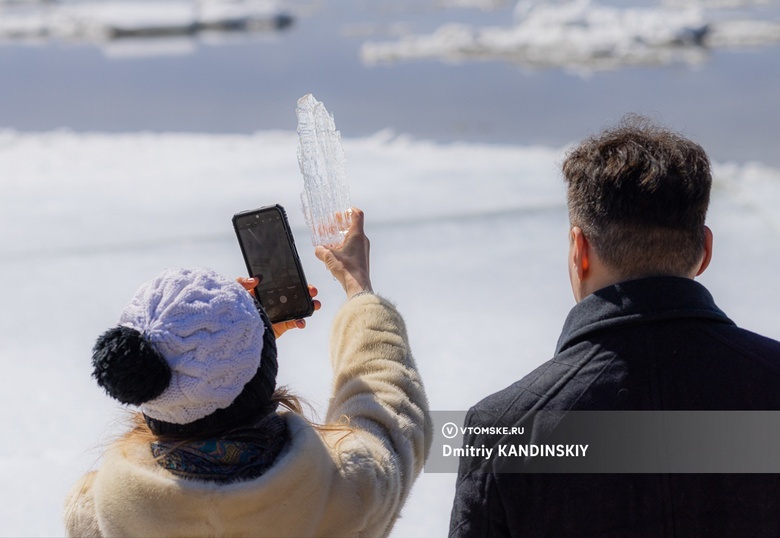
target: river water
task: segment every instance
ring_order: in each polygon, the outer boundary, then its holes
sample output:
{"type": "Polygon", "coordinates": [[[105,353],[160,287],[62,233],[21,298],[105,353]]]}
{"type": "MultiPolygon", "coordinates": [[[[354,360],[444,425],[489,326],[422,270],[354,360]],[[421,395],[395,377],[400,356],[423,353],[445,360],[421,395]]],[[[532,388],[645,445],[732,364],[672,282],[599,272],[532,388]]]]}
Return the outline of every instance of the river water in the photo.
{"type": "MultiPolygon", "coordinates": [[[[446,8],[432,1],[341,0],[337,2],[291,3],[295,17],[292,26],[282,31],[228,38],[200,37],[140,43],[103,44],[50,41],[31,44],[7,41],[0,45],[0,126],[29,132],[65,128],[80,131],[168,131],[249,133],[261,130],[295,130],[295,101],[310,91],[331,110],[344,137],[366,136],[385,129],[421,139],[531,145],[562,146],[614,122],[627,112],[644,113],[700,141],[716,161],[757,161],[780,166],[780,152],[776,150],[780,126],[780,107],[776,105],[780,81],[780,46],[710,52],[703,64],[632,67],[583,75],[556,69],[529,70],[502,60],[452,63],[429,59],[370,66],[361,62],[360,47],[365,41],[396,39],[399,33],[426,33],[449,21],[480,25],[510,25],[513,5],[508,2],[492,10],[446,8]]],[[[631,2],[635,5],[655,5],[646,0],[631,2]]]]}

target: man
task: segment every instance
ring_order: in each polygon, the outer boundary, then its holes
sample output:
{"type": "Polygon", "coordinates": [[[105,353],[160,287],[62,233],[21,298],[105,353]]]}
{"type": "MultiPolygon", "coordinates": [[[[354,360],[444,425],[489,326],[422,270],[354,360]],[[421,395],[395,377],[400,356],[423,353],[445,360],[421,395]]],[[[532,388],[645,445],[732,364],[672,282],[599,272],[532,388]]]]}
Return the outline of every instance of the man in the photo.
{"type": "MultiPolygon", "coordinates": [[[[699,145],[632,115],[615,128],[586,140],[568,154],[563,165],[571,227],[568,262],[572,289],[577,303],[566,320],[553,359],[509,387],[480,401],[466,416],[466,426],[514,426],[525,423],[530,412],[558,412],[597,410],[780,410],[780,343],[739,328],[717,307],[708,291],[693,279],[706,269],[712,256],[712,232],[705,226],[711,183],[709,160],[699,145]]],[[[461,458],[450,528],[450,536],[650,537],[671,536],[780,536],[780,474],[555,474],[502,472],[501,463],[478,456],[461,458]]],[[[495,447],[495,437],[467,433],[463,445],[495,447]]]]}

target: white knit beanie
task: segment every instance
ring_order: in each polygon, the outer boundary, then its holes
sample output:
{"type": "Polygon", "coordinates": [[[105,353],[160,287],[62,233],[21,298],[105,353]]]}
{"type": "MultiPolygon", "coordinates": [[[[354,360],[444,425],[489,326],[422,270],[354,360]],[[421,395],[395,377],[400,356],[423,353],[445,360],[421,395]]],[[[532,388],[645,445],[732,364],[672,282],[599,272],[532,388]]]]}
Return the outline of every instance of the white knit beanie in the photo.
{"type": "MultiPolygon", "coordinates": [[[[95,376],[111,395],[123,402],[139,404],[143,413],[153,419],[175,424],[188,424],[229,406],[258,371],[262,354],[264,325],[253,298],[241,285],[208,269],[195,268],[191,269],[169,269],[140,287],[122,312],[117,330],[128,327],[142,336],[141,346],[147,341],[170,368],[170,381],[144,394],[132,393],[128,396],[114,394],[108,385],[119,385],[114,379],[122,374],[111,339],[95,349],[95,376]]],[[[167,375],[151,373],[156,368],[166,369],[165,364],[144,366],[151,384],[157,383],[157,378],[167,375]]],[[[145,384],[136,377],[133,382],[136,386],[145,384]]]]}

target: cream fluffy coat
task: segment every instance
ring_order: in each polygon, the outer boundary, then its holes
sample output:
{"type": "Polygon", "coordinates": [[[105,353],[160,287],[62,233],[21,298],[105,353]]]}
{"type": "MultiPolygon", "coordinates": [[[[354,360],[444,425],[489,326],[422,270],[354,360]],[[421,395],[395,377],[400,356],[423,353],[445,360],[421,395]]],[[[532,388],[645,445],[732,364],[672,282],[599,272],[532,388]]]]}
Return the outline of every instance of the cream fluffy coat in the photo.
{"type": "Polygon", "coordinates": [[[377,296],[369,294],[353,298],[336,314],[331,341],[331,359],[334,371],[333,394],[326,417],[326,424],[348,424],[349,429],[316,429],[297,413],[284,413],[291,439],[270,470],[258,479],[224,485],[175,478],[153,460],[148,443],[118,443],[109,448],[98,471],[87,474],[74,486],[66,501],[65,524],[70,536],[277,536],[384,536],[388,535],[426,458],[431,434],[427,399],[410,350],[403,320],[391,303],[377,296]]]}

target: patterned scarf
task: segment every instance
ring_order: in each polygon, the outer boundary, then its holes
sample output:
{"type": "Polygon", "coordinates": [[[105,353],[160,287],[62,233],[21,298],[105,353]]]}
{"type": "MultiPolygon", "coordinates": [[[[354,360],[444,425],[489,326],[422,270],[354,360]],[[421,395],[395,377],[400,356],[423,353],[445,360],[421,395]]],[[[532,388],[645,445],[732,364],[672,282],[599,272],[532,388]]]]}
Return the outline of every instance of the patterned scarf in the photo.
{"type": "Polygon", "coordinates": [[[152,453],[160,465],[178,477],[220,483],[227,483],[258,478],[273,465],[275,459],[287,443],[288,437],[286,421],[275,413],[271,413],[250,427],[231,431],[221,438],[183,442],[166,442],[156,441],[151,444],[152,453]]]}

